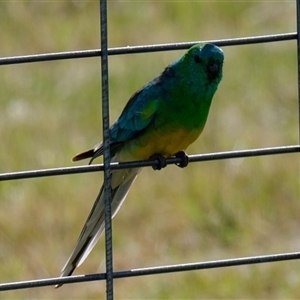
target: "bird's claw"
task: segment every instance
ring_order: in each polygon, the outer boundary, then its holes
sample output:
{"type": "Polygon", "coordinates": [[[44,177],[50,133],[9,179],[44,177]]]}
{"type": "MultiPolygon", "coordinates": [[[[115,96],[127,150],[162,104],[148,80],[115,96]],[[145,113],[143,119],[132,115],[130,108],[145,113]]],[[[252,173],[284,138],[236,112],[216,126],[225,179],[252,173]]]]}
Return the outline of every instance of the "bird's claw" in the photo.
{"type": "Polygon", "coordinates": [[[174,156],[177,158],[179,158],[182,160],[178,163],[176,163],[177,166],[181,168],[183,168],[187,166],[189,162],[189,158],[187,154],[183,151],[181,151],[177,152],[174,156]]]}
{"type": "Polygon", "coordinates": [[[151,156],[150,159],[155,159],[157,163],[158,164],[156,164],[151,167],[155,170],[161,170],[161,169],[166,167],[167,165],[166,159],[163,155],[159,154],[155,154],[151,156]]]}

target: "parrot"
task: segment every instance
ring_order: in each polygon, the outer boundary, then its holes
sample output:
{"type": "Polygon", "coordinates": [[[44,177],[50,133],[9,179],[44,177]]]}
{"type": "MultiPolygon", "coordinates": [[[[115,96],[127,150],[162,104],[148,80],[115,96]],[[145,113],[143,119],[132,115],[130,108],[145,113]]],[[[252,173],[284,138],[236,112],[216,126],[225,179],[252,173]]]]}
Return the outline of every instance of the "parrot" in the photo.
{"type": "MultiPolygon", "coordinates": [[[[188,157],[185,152],[186,148],[197,139],[203,130],[206,122],[213,97],[223,76],[223,69],[224,53],[219,47],[211,43],[194,45],[180,58],[166,67],[162,73],[139,90],[130,98],[119,117],[109,129],[110,137],[109,141],[111,162],[124,162],[142,160],[153,158],[158,162],[152,169],[160,169],[166,166],[165,159],[169,157],[181,157],[180,167],[185,167],[188,163],[188,157]]],[[[73,272],[87,257],[99,239],[105,228],[105,207],[104,190],[102,186],[73,251],[61,272],[61,277],[70,276],[73,272]]],[[[112,218],[114,217],[123,203],[131,187],[142,168],[128,168],[128,169],[111,170],[111,206],[112,218]]],[[[82,159],[91,158],[90,165],[95,158],[103,155],[103,144],[99,143],[92,149],[74,156],[73,161],[77,161],[82,159]]]]}

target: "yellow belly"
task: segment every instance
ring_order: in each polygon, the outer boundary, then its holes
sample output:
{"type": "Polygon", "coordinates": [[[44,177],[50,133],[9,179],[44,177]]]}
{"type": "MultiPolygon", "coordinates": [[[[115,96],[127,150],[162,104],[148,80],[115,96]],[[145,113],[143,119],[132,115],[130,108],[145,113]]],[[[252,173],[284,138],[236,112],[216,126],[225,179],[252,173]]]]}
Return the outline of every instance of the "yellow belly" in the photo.
{"type": "Polygon", "coordinates": [[[203,130],[194,130],[188,132],[184,130],[177,130],[167,134],[152,133],[146,134],[139,139],[134,140],[125,145],[122,149],[119,155],[120,161],[139,160],[147,159],[154,154],[158,153],[163,155],[167,157],[176,154],[177,152],[186,150],[187,147],[196,140],[202,131],[203,130]]]}

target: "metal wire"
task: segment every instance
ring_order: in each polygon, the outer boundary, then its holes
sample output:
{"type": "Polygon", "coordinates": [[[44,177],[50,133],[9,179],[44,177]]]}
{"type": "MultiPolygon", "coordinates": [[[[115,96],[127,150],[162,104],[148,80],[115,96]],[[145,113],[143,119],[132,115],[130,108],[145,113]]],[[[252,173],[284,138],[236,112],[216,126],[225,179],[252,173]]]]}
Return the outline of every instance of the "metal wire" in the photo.
{"type": "MultiPolygon", "coordinates": [[[[107,294],[107,299],[113,300],[113,279],[140,276],[187,271],[255,264],[300,259],[300,252],[267,255],[203,262],[153,267],[113,272],[112,241],[110,202],[111,197],[110,186],[110,172],[115,169],[154,166],[159,163],[155,160],[150,160],[121,163],[110,163],[109,142],[109,108],[108,85],[108,55],[115,55],[154,52],[186,49],[197,43],[213,43],[221,47],[293,40],[297,39],[298,61],[298,91],[300,96],[300,41],[298,36],[300,28],[300,1],[297,1],[297,31],[298,32],[239,38],[189,42],[128,47],[122,47],[107,49],[107,4],[106,0],[101,0],[100,12],[101,22],[101,49],[29,55],[0,58],[0,65],[7,65],[46,61],[96,57],[101,56],[102,90],[103,129],[104,145],[104,164],[89,166],[63,167],[51,169],[4,173],[0,175],[0,181],[35,178],[40,177],[66,175],[81,173],[104,171],[106,207],[106,231],[106,273],[74,276],[58,278],[43,279],[0,284],[0,291],[12,290],[63,284],[100,280],[106,280],[107,294]]],[[[300,145],[288,145],[286,146],[264,148],[201,154],[189,156],[189,161],[193,162],[261,156],[266,155],[296,153],[300,152],[300,145]]],[[[166,158],[167,164],[180,164],[181,158],[166,158]]],[[[299,135],[300,133],[300,118],[299,120],[299,135]]]]}
{"type": "Polygon", "coordinates": [[[102,53],[101,57],[102,89],[102,113],[103,135],[103,144],[104,166],[104,186],[105,208],[105,235],[106,279],[106,295],[107,300],[113,300],[113,256],[112,233],[111,210],[111,202],[112,198],[111,187],[111,179],[110,156],[110,134],[109,129],[110,125],[109,118],[109,95],[108,72],[108,55],[107,50],[108,46],[107,25],[107,0],[100,0],[100,19],[101,45],[102,53]]]}
{"type": "Polygon", "coordinates": [[[300,1],[297,0],[296,3],[296,13],[297,31],[297,54],[298,72],[298,128],[299,144],[300,142],[300,40],[299,36],[300,28],[300,1]]]}
{"type": "MultiPolygon", "coordinates": [[[[241,258],[237,258],[202,262],[172,265],[153,267],[119,271],[113,272],[113,278],[116,279],[141,276],[163,274],[175,272],[179,272],[211,269],[246,265],[253,264],[269,263],[300,259],[300,252],[276,254],[256,256],[241,258]]],[[[10,283],[0,284],[0,291],[4,291],[30,288],[48,286],[52,286],[58,284],[67,284],[85,282],[106,280],[107,276],[106,273],[98,273],[100,274],[76,275],[62,278],[60,277],[48,279],[26,281],[10,283]]]]}
{"type": "MultiPolygon", "coordinates": [[[[196,162],[238,158],[262,156],[268,155],[297,153],[300,152],[300,145],[292,145],[286,146],[252,149],[209,153],[188,156],[190,163],[196,162]]],[[[101,163],[96,165],[87,165],[71,167],[66,167],[47,169],[26,171],[5,173],[0,174],[0,181],[35,178],[40,177],[45,177],[65,175],[94,172],[103,171],[105,166],[101,163]]],[[[158,166],[158,161],[151,159],[147,160],[128,162],[115,162],[110,164],[111,170],[131,168],[136,168],[154,166],[158,166]]],[[[181,158],[177,158],[167,158],[166,161],[167,165],[172,164],[177,164],[181,162],[181,158]]]]}
{"type": "MultiPolygon", "coordinates": [[[[155,52],[177,50],[182,50],[190,48],[192,45],[200,43],[212,43],[218,46],[233,46],[264,43],[284,41],[297,39],[297,33],[287,33],[268,35],[248,37],[225,39],[212,40],[188,42],[172,43],[151,45],[131,46],[112,48],[108,49],[107,54],[110,55],[114,55],[133,54],[155,52]]],[[[29,55],[9,57],[0,58],[0,65],[5,65],[38,62],[60,60],[84,58],[97,57],[102,55],[102,51],[98,48],[93,50],[71,51],[54,53],[29,55]]]]}

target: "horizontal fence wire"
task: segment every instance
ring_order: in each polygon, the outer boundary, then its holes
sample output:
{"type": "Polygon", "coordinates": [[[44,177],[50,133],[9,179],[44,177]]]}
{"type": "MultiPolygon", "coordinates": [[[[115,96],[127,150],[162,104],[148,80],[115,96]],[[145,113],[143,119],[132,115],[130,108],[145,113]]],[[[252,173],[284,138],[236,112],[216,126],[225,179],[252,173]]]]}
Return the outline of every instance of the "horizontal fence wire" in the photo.
{"type": "MultiPolygon", "coordinates": [[[[136,269],[120,271],[115,271],[112,278],[117,279],[142,276],[164,274],[168,273],[189,271],[213,269],[214,268],[221,268],[254,264],[270,263],[300,259],[300,252],[292,252],[294,253],[289,253],[265,255],[256,256],[241,258],[237,258],[203,262],[171,265],[136,269]]],[[[101,281],[106,280],[106,273],[98,273],[100,274],[76,275],[62,278],[60,277],[45,279],[34,280],[18,282],[0,284],[0,291],[5,291],[21,289],[33,288],[56,285],[95,281],[101,281]]]]}
{"type": "MultiPolygon", "coordinates": [[[[189,163],[208,161],[249,157],[253,157],[270,155],[296,153],[300,152],[300,145],[291,145],[289,146],[285,146],[264,148],[241,150],[210,153],[194,155],[189,155],[189,163]]],[[[70,167],[66,167],[46,169],[26,171],[3,173],[0,174],[0,181],[4,181],[21,179],[25,179],[43,177],[66,175],[94,172],[103,171],[105,166],[102,164],[97,164],[95,165],[87,165],[70,167]]],[[[146,167],[152,166],[152,167],[160,165],[158,161],[154,159],[145,160],[128,162],[118,162],[110,163],[111,170],[146,167]]],[[[170,158],[166,158],[166,164],[177,164],[181,163],[182,159],[178,157],[172,157],[170,158]]]]}
{"type": "MultiPolygon", "coordinates": [[[[211,261],[144,268],[120,271],[115,271],[111,273],[112,279],[150,275],[177,272],[199,270],[265,263],[293,260],[300,259],[300,252],[275,254],[211,261]]],[[[145,53],[186,49],[197,43],[212,43],[222,47],[286,41],[293,40],[297,40],[298,60],[298,73],[299,71],[299,48],[300,46],[298,37],[299,27],[299,1],[297,1],[297,32],[248,37],[227,39],[174,43],[151,45],[122,47],[107,49],[105,55],[116,55],[145,53]]],[[[128,168],[136,168],[143,167],[156,166],[160,163],[154,159],[149,160],[120,163],[101,164],[85,166],[67,167],[39,170],[4,173],[0,174],[0,181],[16,180],[34,178],[74,174],[128,168]]],[[[189,156],[189,162],[214,161],[212,160],[230,159],[268,155],[295,153],[300,152],[300,145],[286,145],[288,146],[271,147],[265,148],[230,151],[192,155],[189,156]]],[[[101,49],[95,49],[93,50],[73,51],[8,57],[0,58],[0,65],[8,65],[37,62],[96,57],[102,56],[103,53],[101,49]]],[[[61,284],[75,283],[91,281],[107,280],[107,273],[99,273],[101,274],[77,275],[68,277],[33,280],[0,284],[0,291],[4,291],[56,285],[61,284]]],[[[166,164],[177,164],[181,162],[181,158],[166,158],[166,164]]],[[[107,297],[112,299],[114,296],[107,294],[107,297]]]]}
{"type": "MultiPolygon", "coordinates": [[[[294,33],[286,33],[260,36],[246,37],[227,39],[210,40],[189,42],[172,43],[152,45],[133,46],[110,48],[107,52],[108,55],[115,55],[134,54],[178,50],[185,50],[198,43],[212,43],[220,47],[231,46],[236,46],[254,44],[266,43],[284,41],[293,40],[297,40],[297,33],[293,32],[294,33]]],[[[44,54],[40,54],[17,56],[0,58],[0,65],[6,65],[48,61],[59,60],[86,58],[97,57],[102,55],[102,51],[98,48],[93,50],[71,51],[44,54]]]]}

